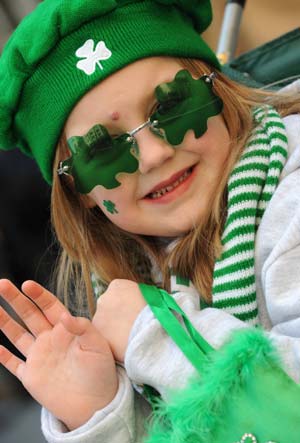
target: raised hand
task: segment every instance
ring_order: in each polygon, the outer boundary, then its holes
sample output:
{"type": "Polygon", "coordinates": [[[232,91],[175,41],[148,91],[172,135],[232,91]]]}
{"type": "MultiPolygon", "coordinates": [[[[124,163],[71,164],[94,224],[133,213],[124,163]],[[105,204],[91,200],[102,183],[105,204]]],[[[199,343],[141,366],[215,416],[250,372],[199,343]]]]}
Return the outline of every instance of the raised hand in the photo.
{"type": "Polygon", "coordinates": [[[13,374],[19,379],[27,390],[38,402],[49,410],[71,430],[80,426],[93,416],[94,412],[106,406],[114,397],[118,388],[118,379],[114,359],[108,343],[101,334],[88,319],[73,317],[57,298],[35,282],[29,281],[24,283],[22,287],[24,294],[20,291],[8,280],[0,280],[0,294],[11,306],[27,326],[28,331],[20,325],[6,313],[4,309],[0,308],[0,327],[3,332],[14,345],[26,358],[25,362],[14,355],[6,348],[0,345],[0,362],[13,374]]]}

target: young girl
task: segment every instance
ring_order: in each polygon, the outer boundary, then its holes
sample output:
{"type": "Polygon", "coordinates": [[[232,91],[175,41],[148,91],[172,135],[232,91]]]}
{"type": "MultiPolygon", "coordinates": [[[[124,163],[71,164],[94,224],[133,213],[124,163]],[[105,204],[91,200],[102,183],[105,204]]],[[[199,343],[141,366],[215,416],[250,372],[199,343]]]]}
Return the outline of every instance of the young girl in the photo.
{"type": "Polygon", "coordinates": [[[293,96],[276,96],[239,86],[221,74],[216,57],[199,36],[212,20],[209,1],[168,0],[114,1],[45,0],[18,28],[4,50],[0,64],[0,145],[5,150],[16,145],[35,158],[46,180],[53,184],[52,203],[53,224],[62,247],[57,290],[73,313],[90,314],[92,320],[73,316],[55,296],[33,281],[24,282],[21,293],[10,281],[0,280],[0,293],[27,325],[28,332],[1,309],[0,322],[2,330],[27,359],[25,363],[1,347],[0,362],[17,377],[36,400],[43,405],[42,428],[48,442],[139,442],[143,440],[147,418],[151,410],[143,389],[147,384],[167,399],[169,390],[184,385],[195,370],[162,329],[145,302],[138,285],[142,282],[163,287],[171,293],[206,340],[214,347],[221,347],[233,330],[260,324],[266,330],[280,352],[287,372],[297,381],[300,375],[300,223],[300,101],[296,83],[293,96]]]}

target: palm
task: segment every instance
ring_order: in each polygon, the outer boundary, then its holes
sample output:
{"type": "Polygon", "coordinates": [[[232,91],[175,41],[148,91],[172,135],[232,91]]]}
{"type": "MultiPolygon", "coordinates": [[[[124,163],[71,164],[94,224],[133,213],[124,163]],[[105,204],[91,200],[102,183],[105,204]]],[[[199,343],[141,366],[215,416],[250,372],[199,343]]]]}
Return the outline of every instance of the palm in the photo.
{"type": "MultiPolygon", "coordinates": [[[[3,349],[0,355],[0,362],[19,378],[33,397],[71,428],[76,427],[88,420],[95,411],[102,408],[112,399],[116,392],[117,382],[115,364],[109,347],[106,341],[89,320],[72,317],[56,298],[44,290],[39,300],[35,299],[35,303],[39,302],[39,309],[14,287],[5,281],[3,289],[0,282],[0,289],[2,293],[27,324],[31,333],[27,332],[4,312],[0,310],[0,324],[3,331],[27,358],[25,363],[14,356],[7,350],[3,349]]],[[[30,294],[34,297],[37,285],[30,282],[30,294]]]]}

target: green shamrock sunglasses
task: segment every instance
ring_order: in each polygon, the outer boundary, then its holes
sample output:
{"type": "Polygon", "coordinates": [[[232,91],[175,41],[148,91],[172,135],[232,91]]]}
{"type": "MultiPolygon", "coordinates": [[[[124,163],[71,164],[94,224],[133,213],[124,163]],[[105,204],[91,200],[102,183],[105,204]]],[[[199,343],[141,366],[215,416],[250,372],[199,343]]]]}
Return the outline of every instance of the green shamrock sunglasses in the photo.
{"type": "Polygon", "coordinates": [[[172,146],[176,146],[182,143],[186,133],[192,129],[196,138],[200,138],[206,131],[208,118],[220,114],[223,108],[223,101],[213,92],[213,82],[215,78],[215,73],[202,76],[195,80],[187,70],[180,70],[176,75],[173,81],[169,83],[164,83],[156,87],[155,94],[158,104],[156,110],[152,113],[147,121],[136,128],[113,138],[104,126],[97,123],[86,135],[70,137],[68,144],[72,156],[59,163],[58,175],[68,174],[74,178],[75,188],[79,193],[88,194],[96,185],[101,185],[107,189],[113,189],[120,186],[116,176],[121,173],[135,173],[138,169],[139,152],[135,134],[145,128],[149,128],[154,134],[163,139],[172,146]]]}

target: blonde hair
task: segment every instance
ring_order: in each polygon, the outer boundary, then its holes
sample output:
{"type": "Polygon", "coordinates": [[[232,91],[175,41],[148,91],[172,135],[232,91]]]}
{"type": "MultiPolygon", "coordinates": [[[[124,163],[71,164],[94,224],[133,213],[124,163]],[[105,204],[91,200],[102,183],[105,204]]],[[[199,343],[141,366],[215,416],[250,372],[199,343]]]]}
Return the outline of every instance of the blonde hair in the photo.
{"type": "MultiPolygon", "coordinates": [[[[59,161],[66,157],[68,150],[66,138],[62,137],[59,143],[54,164],[52,199],[52,221],[57,237],[62,249],[57,268],[57,293],[71,309],[79,311],[88,308],[91,315],[94,311],[95,305],[90,273],[94,273],[106,284],[117,278],[124,278],[139,282],[151,283],[141,272],[136,265],[136,261],[143,262],[144,267],[150,267],[149,257],[153,257],[158,264],[163,274],[163,288],[169,289],[169,265],[171,261],[173,271],[181,276],[191,279],[205,301],[210,303],[213,270],[215,259],[219,256],[221,249],[221,234],[226,216],[226,205],[227,201],[226,186],[230,172],[241,153],[253,125],[251,112],[252,108],[266,102],[275,106],[282,116],[300,111],[300,101],[292,97],[264,92],[246,87],[235,82],[218,72],[214,87],[216,94],[220,96],[224,102],[223,117],[228,130],[231,142],[230,151],[223,174],[213,196],[205,218],[187,234],[179,239],[173,250],[167,255],[155,238],[127,233],[113,224],[98,207],[88,208],[86,197],[77,193],[68,177],[59,178],[56,173],[59,161]]],[[[199,76],[213,71],[208,65],[198,60],[180,59],[181,65],[195,75],[199,76]]]]}

